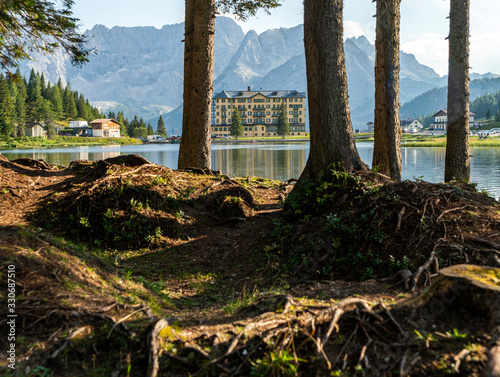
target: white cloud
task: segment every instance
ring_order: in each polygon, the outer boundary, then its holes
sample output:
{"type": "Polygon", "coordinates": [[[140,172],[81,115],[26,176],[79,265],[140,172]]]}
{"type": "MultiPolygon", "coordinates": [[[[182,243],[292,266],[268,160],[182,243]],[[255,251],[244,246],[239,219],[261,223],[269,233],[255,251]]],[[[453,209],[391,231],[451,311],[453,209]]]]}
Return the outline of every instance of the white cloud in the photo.
{"type": "Polygon", "coordinates": [[[374,40],[374,33],[372,29],[371,31],[371,28],[367,30],[366,25],[364,25],[359,22],[345,20],[344,23],[344,38],[358,37],[362,35],[365,35],[373,44],[374,40]]]}
{"type": "Polygon", "coordinates": [[[429,33],[411,37],[410,40],[401,44],[401,48],[404,52],[414,54],[419,62],[428,66],[432,67],[435,71],[441,75],[445,75],[447,73],[448,65],[448,44],[444,35],[436,33],[429,33]]]}

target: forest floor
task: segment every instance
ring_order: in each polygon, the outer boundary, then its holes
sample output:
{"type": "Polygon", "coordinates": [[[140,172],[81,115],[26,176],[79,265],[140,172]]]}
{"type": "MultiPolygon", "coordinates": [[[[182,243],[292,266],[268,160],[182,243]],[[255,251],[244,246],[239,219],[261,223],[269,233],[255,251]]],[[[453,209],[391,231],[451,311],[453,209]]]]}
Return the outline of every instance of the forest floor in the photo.
{"type": "MultiPolygon", "coordinates": [[[[359,376],[440,376],[444,374],[479,376],[499,333],[492,320],[462,299],[460,292],[415,304],[424,286],[435,280],[439,269],[456,264],[497,265],[500,258],[500,203],[466,184],[432,184],[418,180],[393,183],[379,174],[368,172],[347,173],[332,170],[298,196],[289,195],[294,182],[280,182],[257,178],[232,178],[209,171],[176,171],[150,163],[139,156],[122,156],[96,162],[80,161],[63,168],[28,159],[9,161],[0,155],[0,242],[1,288],[0,321],[15,341],[2,334],[0,341],[0,375],[33,376],[359,376]],[[15,301],[8,300],[8,278],[15,279],[15,301]]],[[[490,267],[493,288],[500,286],[500,270],[490,267]]]]}

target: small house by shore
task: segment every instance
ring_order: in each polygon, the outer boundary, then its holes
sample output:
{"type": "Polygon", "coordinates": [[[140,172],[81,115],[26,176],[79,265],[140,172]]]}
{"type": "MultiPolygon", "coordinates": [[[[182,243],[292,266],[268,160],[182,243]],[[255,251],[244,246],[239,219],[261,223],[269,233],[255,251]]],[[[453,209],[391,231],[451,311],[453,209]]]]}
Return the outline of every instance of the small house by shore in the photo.
{"type": "Polygon", "coordinates": [[[120,123],[113,119],[96,119],[90,123],[92,128],[92,133],[93,137],[120,137],[120,123]]]}

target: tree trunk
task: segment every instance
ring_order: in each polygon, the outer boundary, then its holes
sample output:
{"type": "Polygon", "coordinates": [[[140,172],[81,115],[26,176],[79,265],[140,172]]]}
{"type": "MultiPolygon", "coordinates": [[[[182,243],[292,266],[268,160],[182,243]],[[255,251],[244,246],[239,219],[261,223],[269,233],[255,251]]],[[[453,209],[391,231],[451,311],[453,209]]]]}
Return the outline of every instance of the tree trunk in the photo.
{"type": "Polygon", "coordinates": [[[343,0],[304,0],[304,30],[310,129],[310,154],[304,170],[301,175],[298,186],[305,180],[317,178],[321,171],[336,163],[351,171],[355,169],[369,169],[359,155],[355,145],[348,100],[347,81],[343,43],[343,19],[342,14],[343,0]]]}
{"type": "Polygon", "coordinates": [[[400,181],[402,165],[401,150],[401,132],[399,111],[400,107],[399,88],[400,54],[399,32],[400,18],[400,6],[401,0],[377,0],[376,50],[375,79],[375,105],[374,128],[374,147],[372,167],[381,173],[391,177],[395,181],[400,181]]]}
{"type": "Polygon", "coordinates": [[[184,71],[183,123],[182,136],[179,152],[178,168],[197,168],[202,169],[211,167],[211,155],[210,151],[211,141],[210,133],[211,121],[211,109],[213,85],[215,15],[215,0],[186,0],[185,34],[184,71]]]}
{"type": "Polygon", "coordinates": [[[451,0],[450,13],[449,59],[448,95],[447,114],[448,118],[447,129],[447,142],[445,162],[445,182],[455,180],[468,182],[470,178],[469,130],[469,14],[470,0],[451,0]]]}

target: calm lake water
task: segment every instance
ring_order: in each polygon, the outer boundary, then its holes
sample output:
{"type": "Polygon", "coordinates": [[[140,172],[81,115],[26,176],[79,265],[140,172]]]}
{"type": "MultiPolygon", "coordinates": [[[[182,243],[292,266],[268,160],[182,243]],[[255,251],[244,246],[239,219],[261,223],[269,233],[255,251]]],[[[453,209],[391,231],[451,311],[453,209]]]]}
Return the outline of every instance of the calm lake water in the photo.
{"type": "MultiPolygon", "coordinates": [[[[309,151],[309,143],[260,143],[222,144],[212,144],[212,168],[230,176],[257,176],[285,181],[290,178],[298,178],[306,162],[309,151]]],[[[138,154],[155,163],[176,169],[177,164],[179,144],[150,144],[148,145],[109,146],[103,146],[33,149],[20,149],[0,150],[10,160],[23,157],[27,157],[35,159],[43,159],[51,164],[68,165],[71,161],[80,159],[97,160],[124,154],[138,154]]],[[[444,175],[445,148],[407,148],[403,146],[402,150],[403,164],[403,179],[412,179],[419,178],[431,182],[442,182],[444,175]]],[[[494,148],[471,148],[471,171],[472,181],[477,183],[479,188],[484,189],[497,198],[500,196],[500,149],[494,148]]],[[[365,163],[372,164],[373,143],[358,143],[357,148],[365,163]]]]}

